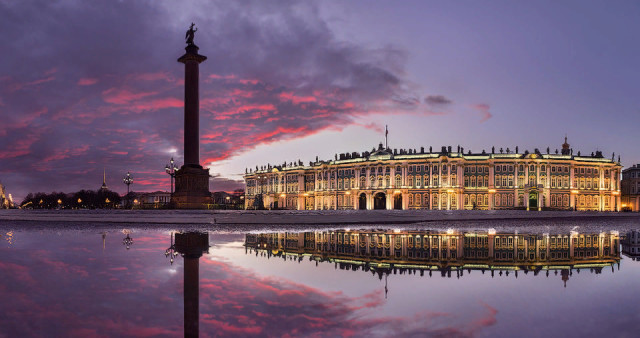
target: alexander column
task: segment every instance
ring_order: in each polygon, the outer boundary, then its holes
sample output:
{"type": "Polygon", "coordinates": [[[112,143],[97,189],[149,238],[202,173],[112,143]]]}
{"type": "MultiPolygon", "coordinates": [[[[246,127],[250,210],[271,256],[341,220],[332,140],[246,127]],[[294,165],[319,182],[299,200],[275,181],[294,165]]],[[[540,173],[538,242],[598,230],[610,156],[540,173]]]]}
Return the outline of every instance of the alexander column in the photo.
{"type": "Polygon", "coordinates": [[[206,56],[198,54],[199,47],[193,43],[194,35],[197,30],[192,23],[185,36],[187,45],[185,54],[179,58],[178,62],[185,64],[185,88],[184,111],[184,165],[175,173],[175,191],[172,197],[172,204],[178,208],[189,209],[200,209],[211,203],[211,194],[209,190],[209,169],[204,169],[199,162],[199,64],[206,60],[206,56]]]}

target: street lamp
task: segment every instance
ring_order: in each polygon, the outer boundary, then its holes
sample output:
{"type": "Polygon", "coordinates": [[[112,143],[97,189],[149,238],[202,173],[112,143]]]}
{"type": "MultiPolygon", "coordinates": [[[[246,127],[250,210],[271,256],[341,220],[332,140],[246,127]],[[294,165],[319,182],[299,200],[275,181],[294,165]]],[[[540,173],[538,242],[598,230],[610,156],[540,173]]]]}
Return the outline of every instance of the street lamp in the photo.
{"type": "Polygon", "coordinates": [[[130,185],[133,184],[134,180],[132,175],[129,173],[131,172],[127,172],[127,173],[123,179],[124,184],[128,185],[127,186],[126,205],[126,207],[129,207],[130,201],[130,185]]]}
{"type": "Polygon", "coordinates": [[[165,253],[165,257],[169,258],[170,260],[170,264],[172,265],[176,256],[178,256],[178,252],[176,250],[175,246],[173,242],[173,232],[171,232],[171,243],[170,247],[166,249],[165,253]]]}
{"type": "Polygon", "coordinates": [[[174,165],[174,160],[173,158],[170,159],[170,163],[165,166],[165,169],[166,173],[170,175],[171,189],[171,196],[173,193],[173,183],[176,173],[176,172],[178,169],[179,168],[174,165]]]}
{"type": "Polygon", "coordinates": [[[127,172],[127,173],[123,180],[124,184],[128,185],[127,186],[127,195],[129,195],[130,189],[129,191],[130,185],[135,181],[130,173],[131,172],[127,172]]]}
{"type": "Polygon", "coordinates": [[[129,250],[131,245],[133,245],[133,239],[127,234],[125,238],[123,240],[123,245],[125,245],[127,250],[129,250]]]}

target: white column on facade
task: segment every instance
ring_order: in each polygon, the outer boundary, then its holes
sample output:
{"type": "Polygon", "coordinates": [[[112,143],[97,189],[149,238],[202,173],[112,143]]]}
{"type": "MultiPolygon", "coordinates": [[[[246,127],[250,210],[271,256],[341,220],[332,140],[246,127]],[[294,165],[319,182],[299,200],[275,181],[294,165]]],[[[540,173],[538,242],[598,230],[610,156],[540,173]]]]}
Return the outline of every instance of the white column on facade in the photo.
{"type": "Polygon", "coordinates": [[[407,166],[406,164],[403,164],[402,168],[401,166],[402,176],[402,186],[406,186],[407,184],[407,166]]]}
{"type": "Polygon", "coordinates": [[[570,182],[569,183],[570,189],[574,189],[578,187],[574,186],[575,169],[571,164],[569,167],[569,172],[570,176],[569,178],[570,182]]]}
{"type": "Polygon", "coordinates": [[[492,162],[488,165],[489,169],[489,181],[488,188],[490,189],[495,187],[494,182],[494,173],[495,167],[492,162]]]}
{"type": "Polygon", "coordinates": [[[390,188],[396,188],[395,185],[395,165],[391,165],[390,174],[390,188]]]}
{"type": "Polygon", "coordinates": [[[363,188],[371,188],[370,183],[370,167],[367,167],[365,170],[366,177],[365,180],[365,187],[360,187],[363,188]]]}

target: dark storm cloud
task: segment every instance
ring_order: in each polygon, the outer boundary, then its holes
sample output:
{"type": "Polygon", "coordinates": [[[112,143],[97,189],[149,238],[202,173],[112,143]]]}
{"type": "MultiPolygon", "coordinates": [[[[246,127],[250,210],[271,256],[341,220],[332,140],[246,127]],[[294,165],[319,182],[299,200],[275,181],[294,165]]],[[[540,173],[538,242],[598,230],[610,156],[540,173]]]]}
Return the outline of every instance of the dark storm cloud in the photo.
{"type": "Polygon", "coordinates": [[[442,95],[428,95],[424,100],[426,104],[433,105],[448,105],[454,102],[442,95]]]}
{"type": "MultiPolygon", "coordinates": [[[[201,159],[204,165],[227,158],[261,144],[306,136],[330,128],[341,128],[354,123],[353,118],[384,108],[411,109],[419,103],[404,89],[403,68],[406,57],[402,51],[390,48],[372,50],[337,40],[312,3],[293,1],[276,2],[250,1],[190,2],[187,9],[184,4],[145,1],[125,2],[30,1],[26,2],[0,2],[0,41],[5,51],[0,68],[0,177],[14,195],[22,197],[29,191],[73,190],[99,187],[104,166],[110,182],[117,182],[126,171],[135,172],[138,179],[133,185],[139,190],[166,189],[167,176],[162,171],[171,149],[182,149],[182,67],[176,61],[184,46],[184,32],[191,21],[197,22],[196,42],[209,59],[201,65],[201,159]]],[[[123,184],[111,183],[111,189],[124,190],[123,184]]]]}

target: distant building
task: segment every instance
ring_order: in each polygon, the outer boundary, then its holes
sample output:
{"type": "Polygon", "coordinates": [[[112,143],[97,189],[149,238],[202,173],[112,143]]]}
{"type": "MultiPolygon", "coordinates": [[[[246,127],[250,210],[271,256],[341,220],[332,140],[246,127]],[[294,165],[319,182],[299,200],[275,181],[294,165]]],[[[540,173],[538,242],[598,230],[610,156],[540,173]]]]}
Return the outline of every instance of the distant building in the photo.
{"type": "Polygon", "coordinates": [[[622,171],[621,192],[622,197],[621,198],[622,208],[637,212],[640,211],[640,164],[636,164],[631,167],[627,168],[622,171]]]}
{"type": "Polygon", "coordinates": [[[621,241],[622,247],[622,253],[628,256],[634,260],[640,259],[640,233],[636,229],[627,233],[621,241]]]}
{"type": "Polygon", "coordinates": [[[242,209],[244,206],[244,193],[242,190],[238,190],[230,193],[224,191],[212,192],[212,198],[213,204],[218,207],[227,208],[238,209],[242,209]]]}
{"type": "Polygon", "coordinates": [[[565,138],[561,153],[540,152],[537,148],[533,153],[504,150],[476,153],[465,153],[463,148],[442,147],[441,151],[384,148],[382,144],[370,152],[341,154],[328,161],[317,160],[306,165],[301,162],[278,165],[269,165],[247,171],[244,177],[246,188],[245,208],[259,208],[258,204],[271,209],[318,210],[333,209],[426,209],[430,210],[495,209],[619,211],[620,207],[620,163],[613,158],[605,158],[599,150],[588,155],[575,154],[565,138]]]}
{"type": "Polygon", "coordinates": [[[135,208],[152,209],[164,208],[169,206],[170,202],[171,196],[170,192],[162,191],[157,191],[155,192],[131,192],[131,200],[122,199],[121,204],[122,207],[126,207],[130,202],[130,206],[135,208]]]}

